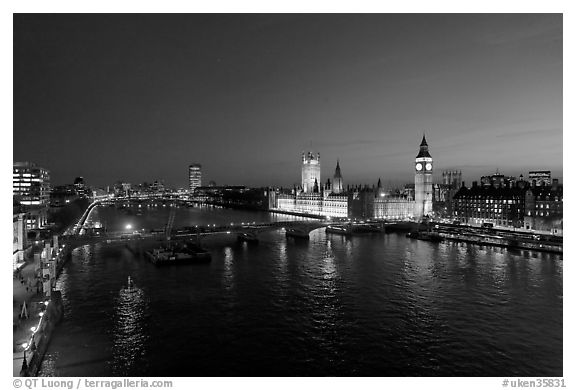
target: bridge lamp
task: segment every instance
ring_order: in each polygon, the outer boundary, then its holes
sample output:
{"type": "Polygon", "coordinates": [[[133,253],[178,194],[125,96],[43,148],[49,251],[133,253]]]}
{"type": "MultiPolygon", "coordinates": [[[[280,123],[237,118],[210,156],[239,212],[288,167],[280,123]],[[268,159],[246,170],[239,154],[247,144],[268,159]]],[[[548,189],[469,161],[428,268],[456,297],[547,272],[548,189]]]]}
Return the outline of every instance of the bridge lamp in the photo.
{"type": "Polygon", "coordinates": [[[36,332],[36,326],[35,328],[34,326],[29,329],[34,333],[36,332]]]}
{"type": "Polygon", "coordinates": [[[131,224],[127,224],[125,228],[128,230],[132,229],[132,225],[131,224]]]}

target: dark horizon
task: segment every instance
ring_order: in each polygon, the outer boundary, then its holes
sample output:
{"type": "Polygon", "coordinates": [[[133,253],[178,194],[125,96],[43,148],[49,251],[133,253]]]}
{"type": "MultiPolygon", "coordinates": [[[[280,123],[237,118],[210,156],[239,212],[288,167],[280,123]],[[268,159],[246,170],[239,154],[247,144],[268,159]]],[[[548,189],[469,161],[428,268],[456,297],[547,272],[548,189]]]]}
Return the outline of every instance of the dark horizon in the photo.
{"type": "Polygon", "coordinates": [[[161,180],[171,187],[187,187],[188,164],[201,163],[204,183],[257,186],[291,186],[300,181],[300,156],[303,151],[321,152],[323,181],[332,176],[338,158],[345,184],[401,183],[413,181],[413,163],[424,131],[435,163],[435,178],[448,169],[460,169],[467,184],[495,171],[515,177],[533,170],[552,170],[552,177],[562,179],[562,14],[336,14],[136,15],[14,14],[14,128],[13,161],[32,161],[50,170],[53,185],[70,183],[79,175],[90,185],[105,186],[120,180],[137,183],[161,180]]]}

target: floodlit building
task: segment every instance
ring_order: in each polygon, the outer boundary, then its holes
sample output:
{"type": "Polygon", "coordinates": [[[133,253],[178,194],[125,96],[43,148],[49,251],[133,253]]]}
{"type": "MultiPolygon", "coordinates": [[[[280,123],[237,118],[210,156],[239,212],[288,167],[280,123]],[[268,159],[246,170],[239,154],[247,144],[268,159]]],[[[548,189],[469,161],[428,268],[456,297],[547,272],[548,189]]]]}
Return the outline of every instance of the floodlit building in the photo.
{"type": "Polygon", "coordinates": [[[550,186],[551,184],[551,171],[529,171],[529,181],[530,185],[535,186],[550,186]]]}
{"type": "Polygon", "coordinates": [[[27,247],[28,247],[26,236],[27,236],[27,230],[25,222],[25,213],[20,212],[16,209],[13,213],[13,264],[14,270],[24,261],[27,247]]]}
{"type": "Polygon", "coordinates": [[[526,188],[522,188],[511,184],[507,187],[483,186],[479,186],[477,182],[473,182],[472,188],[461,187],[459,191],[454,195],[454,218],[460,222],[472,225],[481,225],[485,223],[489,223],[495,226],[510,227],[521,227],[525,209],[525,196],[526,188]]]}
{"type": "Polygon", "coordinates": [[[407,195],[402,194],[380,191],[376,193],[373,205],[374,209],[373,218],[391,220],[404,220],[412,218],[414,213],[414,207],[415,203],[413,198],[407,195]]]}
{"type": "Polygon", "coordinates": [[[420,150],[415,160],[415,195],[414,193],[415,202],[413,214],[414,218],[419,219],[431,214],[433,209],[433,160],[428,150],[428,145],[425,136],[423,136],[420,146],[420,150]]]}
{"type": "MultiPolygon", "coordinates": [[[[403,220],[424,217],[433,213],[433,162],[424,136],[415,163],[415,183],[402,191],[384,191],[379,179],[377,188],[368,186],[348,188],[345,192],[339,161],[337,163],[332,183],[329,178],[323,185],[320,181],[320,154],[314,155],[310,152],[302,154],[302,187],[294,188],[290,193],[284,192],[278,192],[270,208],[278,210],[306,214],[343,218],[403,220]]],[[[458,182],[461,173],[455,172],[449,176],[458,182]]]]}
{"type": "Polygon", "coordinates": [[[202,168],[201,164],[191,164],[189,167],[189,189],[191,193],[193,193],[195,189],[202,186],[202,174],[201,170],[202,168]]]}
{"type": "Polygon", "coordinates": [[[488,187],[492,186],[496,188],[508,188],[515,185],[516,181],[516,177],[512,176],[506,176],[502,174],[497,171],[495,174],[482,176],[481,178],[481,182],[483,186],[488,187]]]}
{"type": "Polygon", "coordinates": [[[24,219],[27,230],[44,228],[48,222],[48,210],[50,203],[50,176],[48,170],[29,162],[15,162],[13,165],[13,199],[25,208],[25,215],[24,219]]]}
{"type": "Polygon", "coordinates": [[[555,234],[563,234],[563,186],[558,183],[558,179],[554,179],[549,187],[544,185],[533,186],[527,189],[525,197],[525,205],[524,228],[533,230],[546,231],[555,234]]]}
{"type": "Polygon", "coordinates": [[[303,193],[313,193],[316,188],[316,193],[320,190],[318,186],[321,182],[320,154],[315,155],[310,152],[306,153],[302,153],[302,178],[301,182],[303,193]]]}
{"type": "Polygon", "coordinates": [[[48,170],[29,162],[15,162],[13,165],[13,197],[17,199],[22,205],[29,206],[48,206],[50,201],[50,175],[48,170]]]}

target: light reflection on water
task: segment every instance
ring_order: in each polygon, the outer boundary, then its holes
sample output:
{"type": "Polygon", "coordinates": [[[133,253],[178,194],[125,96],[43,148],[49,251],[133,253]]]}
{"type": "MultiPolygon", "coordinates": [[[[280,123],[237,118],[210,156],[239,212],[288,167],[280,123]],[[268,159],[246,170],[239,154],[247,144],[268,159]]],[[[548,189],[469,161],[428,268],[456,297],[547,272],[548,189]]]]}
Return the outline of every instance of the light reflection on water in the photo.
{"type": "MultiPolygon", "coordinates": [[[[338,375],[397,376],[432,375],[549,376],[562,375],[562,261],[560,256],[509,251],[505,249],[453,243],[436,244],[413,240],[395,234],[346,237],[327,234],[321,228],[311,233],[309,242],[287,239],[281,231],[262,232],[259,245],[238,244],[233,235],[204,242],[213,255],[212,263],[206,265],[159,268],[121,248],[96,245],[77,249],[58,282],[65,304],[65,320],[57,328],[42,369],[42,375],[98,376],[105,375],[185,376],[240,375],[338,375]],[[118,292],[130,274],[142,290],[128,296],[118,292]]],[[[210,210],[203,210],[205,223],[215,221],[210,210]]],[[[256,216],[230,212],[235,220],[256,216]]],[[[186,218],[199,218],[203,215],[196,210],[186,218]]],[[[151,220],[162,222],[167,212],[151,220]]],[[[217,218],[225,218],[221,210],[217,218]]]]}
{"type": "Polygon", "coordinates": [[[113,375],[118,376],[129,376],[139,372],[142,376],[147,372],[146,346],[149,337],[148,324],[147,318],[149,309],[146,295],[143,290],[137,287],[121,289],[114,306],[116,310],[114,317],[114,321],[115,325],[112,334],[114,339],[113,360],[111,365],[113,368],[113,375]]]}

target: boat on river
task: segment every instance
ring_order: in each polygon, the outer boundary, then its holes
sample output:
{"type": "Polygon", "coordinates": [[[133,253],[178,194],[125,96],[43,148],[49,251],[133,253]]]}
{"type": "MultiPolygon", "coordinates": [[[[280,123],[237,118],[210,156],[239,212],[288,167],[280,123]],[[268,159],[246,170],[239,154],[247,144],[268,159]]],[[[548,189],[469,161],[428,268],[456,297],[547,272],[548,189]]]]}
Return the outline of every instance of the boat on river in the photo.
{"type": "Polygon", "coordinates": [[[245,242],[249,243],[256,244],[260,241],[259,240],[255,235],[251,233],[242,232],[238,234],[237,239],[240,242],[245,242]]]}
{"type": "Polygon", "coordinates": [[[414,231],[407,234],[406,233],[406,237],[425,241],[436,242],[440,242],[444,240],[442,236],[438,233],[437,232],[419,231],[414,231]]]}
{"type": "Polygon", "coordinates": [[[330,225],[326,227],[325,232],[327,233],[345,235],[352,235],[352,230],[350,227],[344,226],[336,226],[330,225]]]}
{"type": "Polygon", "coordinates": [[[131,276],[128,276],[127,285],[121,289],[121,292],[126,294],[127,293],[129,294],[138,292],[139,290],[140,289],[136,286],[131,278],[131,276]]]}
{"type": "Polygon", "coordinates": [[[308,232],[305,232],[297,229],[289,228],[287,228],[285,233],[287,237],[290,237],[298,239],[305,239],[305,240],[310,238],[308,232]]]}
{"type": "Polygon", "coordinates": [[[145,252],[145,254],[152,263],[156,265],[186,264],[207,262],[211,261],[211,254],[207,251],[199,246],[191,243],[186,243],[184,244],[173,244],[163,245],[157,248],[145,252]]]}

